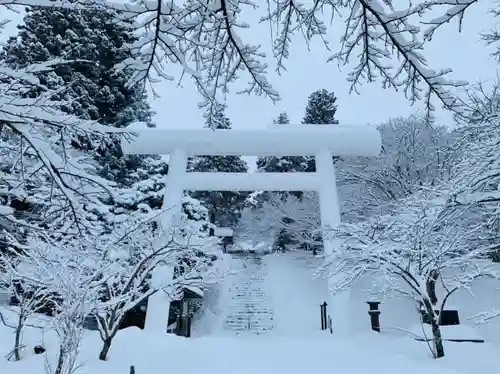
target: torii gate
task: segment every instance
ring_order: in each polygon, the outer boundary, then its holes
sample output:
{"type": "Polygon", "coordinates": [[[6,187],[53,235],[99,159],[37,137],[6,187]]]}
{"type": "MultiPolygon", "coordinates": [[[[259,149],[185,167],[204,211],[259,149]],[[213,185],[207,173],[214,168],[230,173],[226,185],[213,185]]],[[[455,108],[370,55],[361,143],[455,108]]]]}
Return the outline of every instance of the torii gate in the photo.
{"type": "MultiPolygon", "coordinates": [[[[289,125],[270,129],[254,130],[217,130],[213,131],[206,129],[184,130],[153,129],[130,131],[138,136],[131,142],[122,142],[124,154],[147,154],[170,155],[170,159],[163,205],[164,214],[161,219],[164,232],[169,232],[173,219],[181,210],[181,201],[184,190],[241,191],[267,190],[272,191],[315,191],[319,192],[321,220],[323,228],[337,227],[340,222],[340,212],[333,156],[378,156],[381,148],[381,138],[377,129],[368,126],[320,125],[289,125]],[[199,155],[274,156],[315,156],[316,173],[232,173],[186,172],[188,156],[199,155]]],[[[167,313],[170,300],[164,293],[159,292],[149,298],[145,326],[145,330],[156,331],[162,324],[166,332],[168,321],[167,313]]],[[[348,321],[348,293],[330,296],[329,309],[336,335],[349,334],[348,321]]],[[[152,276],[152,287],[159,287],[163,282],[172,280],[173,269],[158,265],[152,276]]],[[[326,255],[335,251],[335,241],[323,235],[324,249],[326,255]]],[[[328,282],[330,290],[336,279],[330,278],[328,282]]]]}

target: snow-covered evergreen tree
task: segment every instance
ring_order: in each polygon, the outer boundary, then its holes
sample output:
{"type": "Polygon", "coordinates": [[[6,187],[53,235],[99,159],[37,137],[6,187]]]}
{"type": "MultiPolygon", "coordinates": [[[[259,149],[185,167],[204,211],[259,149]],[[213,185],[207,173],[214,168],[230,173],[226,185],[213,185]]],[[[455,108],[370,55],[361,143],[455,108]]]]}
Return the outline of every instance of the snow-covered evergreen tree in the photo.
{"type": "MultiPolygon", "coordinates": [[[[257,170],[264,172],[295,172],[310,171],[307,168],[304,157],[298,156],[263,156],[257,158],[257,170]]],[[[285,125],[290,124],[290,120],[288,114],[285,112],[281,112],[277,118],[273,120],[273,123],[279,125],[285,125]]]]}
{"type": "MultiPolygon", "coordinates": [[[[256,162],[258,171],[267,172],[298,172],[307,171],[307,164],[304,163],[304,157],[298,156],[264,156],[258,158],[256,162]]],[[[286,112],[281,112],[277,118],[273,120],[273,124],[284,125],[290,124],[290,118],[286,112]]]]}
{"type": "MultiPolygon", "coordinates": [[[[338,120],[334,119],[337,109],[336,101],[337,99],[334,93],[324,89],[320,89],[309,95],[304,117],[302,121],[303,124],[328,125],[333,125],[338,124],[338,120]]],[[[304,159],[307,164],[307,169],[310,171],[315,171],[315,162],[314,157],[304,157],[304,159]]],[[[332,159],[335,160],[339,158],[335,157],[332,159]]]]}
{"type": "MultiPolygon", "coordinates": [[[[113,71],[114,66],[129,57],[132,53],[126,46],[136,40],[131,21],[116,22],[117,12],[111,9],[91,10],[57,9],[42,7],[28,7],[17,36],[9,38],[1,54],[6,64],[13,68],[22,68],[34,63],[46,62],[56,58],[67,60],[77,60],[77,62],[57,66],[51,71],[36,74],[41,84],[57,92],[52,99],[62,101],[60,108],[63,112],[114,127],[125,127],[134,122],[144,122],[150,126],[152,113],[141,85],[128,85],[132,74],[130,70],[113,71]]],[[[144,157],[134,156],[123,157],[117,137],[108,136],[91,139],[82,135],[72,139],[72,145],[77,148],[94,151],[96,158],[101,166],[99,171],[100,175],[121,185],[131,185],[135,180],[128,175],[130,171],[136,170],[144,157]]],[[[24,94],[30,97],[37,97],[42,91],[37,87],[33,87],[24,94]]]]}
{"type": "Polygon", "coordinates": [[[338,120],[334,119],[337,109],[336,101],[337,99],[334,93],[323,88],[312,93],[308,98],[308,102],[305,110],[305,114],[302,123],[307,124],[338,124],[338,120]]]}
{"type": "MultiPolygon", "coordinates": [[[[132,86],[128,84],[133,72],[129,70],[113,71],[114,66],[130,56],[130,51],[126,46],[136,40],[130,21],[116,22],[117,12],[109,9],[93,10],[56,9],[43,7],[31,7],[26,9],[23,25],[18,26],[19,34],[9,39],[1,52],[2,62],[14,70],[57,59],[74,62],[56,65],[53,69],[35,72],[39,84],[17,93],[23,97],[36,99],[49,90],[55,106],[64,113],[112,127],[125,127],[134,122],[141,121],[151,126],[151,111],[142,87],[138,85],[132,86]]],[[[56,139],[73,157],[77,156],[82,167],[112,183],[119,188],[129,187],[153,173],[151,156],[122,155],[118,137],[109,135],[80,132],[65,133],[56,131],[49,133],[47,127],[44,136],[56,139]]],[[[112,230],[113,220],[105,212],[121,212],[115,198],[124,194],[114,190],[111,194],[93,193],[94,200],[83,198],[83,212],[95,230],[99,227],[105,231],[112,230]]],[[[31,218],[40,221],[54,221],[46,213],[54,210],[49,201],[44,208],[42,199],[35,200],[27,198],[33,193],[28,192],[15,199],[16,214],[22,215],[29,210],[31,218]]],[[[5,134],[10,142],[16,142],[15,134],[5,134]]],[[[14,183],[8,189],[12,195],[14,183]]],[[[17,179],[20,173],[9,178],[17,179]]]]}
{"type": "MultiPolygon", "coordinates": [[[[244,192],[222,191],[190,191],[190,196],[201,201],[208,209],[211,224],[224,227],[232,227],[236,225],[239,218],[248,193],[244,192]]],[[[188,171],[201,172],[245,172],[249,169],[246,163],[240,156],[213,156],[201,155],[189,159],[188,166],[188,171]]],[[[227,130],[231,128],[231,122],[222,109],[215,117],[217,126],[215,130],[227,130]]]]}
{"type": "MultiPolygon", "coordinates": [[[[41,83],[55,89],[60,89],[60,97],[69,100],[60,107],[64,112],[115,127],[125,127],[135,121],[150,122],[151,112],[141,87],[126,85],[132,73],[126,70],[120,71],[112,71],[115,65],[131,55],[126,45],[135,41],[132,27],[123,22],[116,22],[116,11],[110,10],[93,11],[89,10],[54,9],[42,7],[26,7],[26,14],[17,36],[9,38],[3,49],[2,54],[6,63],[13,68],[25,67],[30,64],[44,62],[58,57],[67,60],[80,60],[80,62],[58,66],[51,72],[38,75],[41,83]]],[[[28,93],[32,98],[39,94],[36,89],[28,93]]]]}

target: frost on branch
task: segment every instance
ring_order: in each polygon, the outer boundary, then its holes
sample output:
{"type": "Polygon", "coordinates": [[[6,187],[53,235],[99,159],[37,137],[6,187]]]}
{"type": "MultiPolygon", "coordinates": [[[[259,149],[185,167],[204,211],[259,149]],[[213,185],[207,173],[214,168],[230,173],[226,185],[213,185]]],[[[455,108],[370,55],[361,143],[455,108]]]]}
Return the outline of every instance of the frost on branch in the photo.
{"type": "Polygon", "coordinates": [[[446,109],[455,112],[461,112],[461,101],[451,92],[451,88],[463,86],[465,82],[447,80],[446,75],[450,73],[450,69],[435,71],[427,67],[427,61],[422,53],[425,43],[419,39],[420,28],[410,23],[410,15],[404,11],[398,12],[387,12],[382,4],[375,0],[361,0],[352,2],[349,17],[346,21],[346,31],[343,37],[340,51],[329,60],[337,59],[345,65],[355,59],[356,65],[353,71],[348,75],[351,83],[351,91],[356,91],[362,80],[373,82],[380,77],[384,88],[402,89],[411,103],[424,99],[427,115],[431,120],[435,108],[432,99],[433,95],[441,102],[446,109]],[[400,62],[399,66],[392,67],[393,56],[397,58],[400,62]]]}
{"type": "MultiPolygon", "coordinates": [[[[340,52],[331,57],[343,64],[354,63],[355,67],[348,77],[354,91],[363,80],[370,82],[381,79],[383,86],[403,90],[411,102],[424,100],[429,118],[434,110],[433,96],[447,109],[460,114],[463,104],[452,91],[466,83],[447,79],[450,69],[434,70],[429,68],[423,54],[423,46],[438,28],[456,18],[461,26],[465,11],[477,0],[426,1],[397,10],[391,1],[365,0],[351,0],[339,2],[328,0],[305,2],[294,0],[267,0],[262,4],[246,0],[210,0],[206,2],[193,1],[178,2],[162,0],[135,0],[130,2],[102,1],[92,0],[76,3],[41,0],[0,0],[0,5],[13,4],[59,6],[67,8],[109,7],[119,11],[121,20],[134,20],[139,39],[130,46],[134,55],[119,65],[118,69],[129,67],[135,71],[131,84],[146,80],[155,81],[158,77],[174,81],[174,71],[171,66],[176,65],[193,78],[203,98],[202,106],[210,117],[220,109],[222,98],[228,91],[228,85],[236,80],[241,72],[249,78],[248,86],[241,92],[263,94],[276,101],[279,97],[266,78],[267,64],[260,45],[252,45],[243,39],[243,31],[251,26],[241,20],[254,16],[250,11],[258,12],[260,22],[269,24],[269,33],[278,74],[285,70],[285,60],[290,57],[290,48],[293,36],[301,34],[308,43],[315,37],[320,38],[329,50],[326,19],[330,14],[332,21],[341,13],[347,14],[345,32],[342,38],[340,52]],[[446,8],[445,14],[428,20],[424,16],[435,8],[446,8]],[[416,23],[427,25],[427,30],[422,32],[416,23]],[[394,58],[399,59],[399,64],[393,67],[394,58]]],[[[493,32],[486,42],[496,42],[497,38],[493,32]]]]}
{"type": "Polygon", "coordinates": [[[279,99],[279,95],[272,87],[266,77],[267,65],[263,62],[264,56],[259,45],[250,45],[242,41],[239,36],[239,30],[248,28],[250,26],[240,20],[241,7],[253,5],[235,0],[211,0],[207,2],[187,1],[179,5],[172,1],[159,0],[136,3],[123,13],[121,17],[137,19],[136,26],[140,38],[130,46],[133,56],[117,66],[118,69],[131,68],[135,73],[132,79],[132,84],[148,79],[155,82],[157,76],[169,80],[174,80],[173,76],[167,72],[171,64],[179,64],[185,72],[193,78],[203,99],[200,106],[204,108],[210,118],[220,110],[221,95],[228,93],[228,85],[238,79],[241,72],[246,73],[249,78],[248,86],[239,93],[250,93],[267,96],[274,101],[279,99]]]}
{"type": "Polygon", "coordinates": [[[477,225],[482,224],[482,231],[477,240],[487,241],[493,250],[495,246],[497,252],[493,257],[497,262],[500,251],[498,231],[498,203],[500,199],[500,158],[498,154],[498,149],[500,145],[500,125],[499,121],[500,105],[500,94],[498,81],[496,82],[491,92],[487,92],[482,85],[469,91],[469,113],[467,121],[462,121],[462,125],[456,132],[456,147],[462,149],[463,155],[453,168],[452,179],[453,183],[450,187],[449,210],[462,213],[477,225]]]}
{"type": "Polygon", "coordinates": [[[500,262],[500,247],[498,203],[500,199],[500,159],[498,153],[498,149],[500,145],[500,124],[498,120],[500,111],[500,94],[498,81],[496,82],[491,92],[487,91],[481,85],[474,89],[469,91],[469,119],[462,122],[462,126],[457,131],[457,143],[456,147],[462,149],[463,156],[453,168],[452,183],[448,188],[449,192],[448,210],[456,216],[460,216],[462,220],[478,229],[474,242],[489,248],[491,259],[496,262],[500,262]]]}
{"type": "Polygon", "coordinates": [[[27,318],[36,312],[43,312],[53,316],[40,326],[56,332],[59,338],[59,347],[57,353],[57,359],[53,367],[48,363],[51,373],[58,374],[70,374],[75,368],[79,345],[83,332],[83,319],[95,308],[100,283],[97,274],[109,274],[109,269],[100,268],[99,253],[92,250],[93,247],[83,240],[73,241],[69,244],[61,245],[52,241],[46,236],[41,240],[39,236],[26,238],[26,244],[21,251],[11,250],[2,255],[2,267],[6,272],[3,280],[8,284],[16,297],[18,306],[16,334],[16,344],[18,344],[17,333],[21,334],[23,328],[26,324],[27,318]]]}
{"type": "Polygon", "coordinates": [[[257,207],[245,209],[239,224],[239,230],[242,236],[256,244],[266,240],[272,241],[272,238],[278,237],[278,242],[286,236],[286,249],[321,249],[321,224],[319,208],[319,202],[317,193],[311,192],[305,192],[299,197],[293,195],[273,194],[266,195],[265,200],[257,207]]]}
{"type": "Polygon", "coordinates": [[[403,199],[417,193],[422,189],[433,189],[450,179],[452,172],[460,153],[454,146],[454,135],[447,127],[434,124],[430,127],[423,116],[413,115],[406,118],[394,118],[378,126],[382,139],[382,152],[379,157],[367,158],[343,158],[337,161],[338,182],[342,205],[343,219],[351,222],[361,220],[365,220],[367,216],[386,214],[397,204],[399,199],[403,199]]]}
{"type": "MultiPolygon", "coordinates": [[[[99,359],[106,360],[114,338],[118,332],[127,313],[145,303],[153,295],[158,292],[168,293],[170,300],[177,300],[185,286],[195,286],[202,289],[210,279],[210,267],[214,259],[210,254],[215,244],[201,227],[202,223],[189,219],[186,214],[182,214],[179,226],[174,228],[172,237],[155,240],[150,226],[151,220],[147,220],[136,226],[133,220],[121,222],[115,226],[112,232],[95,240],[93,246],[100,254],[100,267],[107,270],[97,276],[99,295],[99,302],[92,311],[92,316],[95,318],[102,342],[99,359]],[[174,269],[174,279],[166,279],[159,285],[153,285],[151,281],[154,269],[158,266],[166,266],[174,269]]],[[[219,281],[218,277],[214,276],[211,281],[219,281]]],[[[196,210],[194,206],[191,212],[196,210]]]]}
{"type": "Polygon", "coordinates": [[[373,287],[372,292],[391,294],[397,293],[405,295],[415,301],[417,307],[431,317],[431,324],[434,336],[435,349],[434,354],[438,357],[444,355],[436,310],[442,310],[449,296],[459,289],[468,289],[474,279],[486,276],[498,278],[500,274],[488,258],[489,253],[488,248],[473,241],[477,233],[473,226],[462,226],[460,216],[451,216],[445,213],[446,200],[438,196],[425,196],[421,195],[406,199],[397,214],[379,217],[355,224],[343,224],[335,234],[339,242],[339,249],[328,258],[328,264],[323,271],[338,280],[334,287],[335,293],[347,289],[363,278],[369,278],[373,287]]]}
{"type": "Polygon", "coordinates": [[[293,0],[266,0],[268,11],[266,15],[261,18],[260,22],[268,22],[272,31],[276,26],[276,38],[274,39],[273,52],[277,64],[276,71],[279,73],[286,70],[284,63],[290,56],[290,47],[293,37],[300,31],[308,43],[315,36],[321,37],[326,47],[328,47],[328,42],[325,38],[327,33],[327,27],[323,21],[317,16],[316,11],[322,8],[322,1],[316,1],[312,9],[308,9],[302,4],[293,0]]]}
{"type": "MultiPolygon", "coordinates": [[[[0,317],[4,325],[14,330],[14,337],[13,348],[11,352],[11,357],[16,361],[21,360],[23,353],[23,337],[24,327],[28,325],[28,321],[36,312],[46,311],[50,308],[52,295],[50,291],[45,287],[41,286],[42,282],[38,279],[28,278],[22,275],[28,259],[23,247],[23,253],[8,251],[0,255],[0,287],[6,292],[11,295],[14,305],[4,307],[15,315],[15,319],[8,318],[0,313],[0,317]]],[[[7,235],[7,239],[11,241],[15,241],[14,237],[7,235]]],[[[42,326],[35,326],[40,328],[42,326]]]]}

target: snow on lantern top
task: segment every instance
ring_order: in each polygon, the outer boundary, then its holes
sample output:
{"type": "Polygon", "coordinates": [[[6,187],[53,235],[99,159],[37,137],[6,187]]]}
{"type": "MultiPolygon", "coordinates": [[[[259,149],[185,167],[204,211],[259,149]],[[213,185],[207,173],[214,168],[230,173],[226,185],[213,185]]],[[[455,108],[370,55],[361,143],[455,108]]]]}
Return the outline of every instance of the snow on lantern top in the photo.
{"type": "Polygon", "coordinates": [[[219,237],[231,237],[235,234],[234,233],[233,229],[226,227],[216,227],[214,230],[214,236],[219,237]]]}
{"type": "Polygon", "coordinates": [[[348,126],[342,125],[328,126],[302,125],[250,130],[220,130],[198,129],[189,130],[171,129],[146,129],[129,133],[138,135],[131,140],[125,140],[121,143],[125,154],[171,154],[174,149],[183,149],[188,156],[203,155],[271,156],[315,156],[319,150],[330,150],[334,156],[376,156],[380,153],[381,145],[381,139],[379,131],[371,126],[348,126]]]}

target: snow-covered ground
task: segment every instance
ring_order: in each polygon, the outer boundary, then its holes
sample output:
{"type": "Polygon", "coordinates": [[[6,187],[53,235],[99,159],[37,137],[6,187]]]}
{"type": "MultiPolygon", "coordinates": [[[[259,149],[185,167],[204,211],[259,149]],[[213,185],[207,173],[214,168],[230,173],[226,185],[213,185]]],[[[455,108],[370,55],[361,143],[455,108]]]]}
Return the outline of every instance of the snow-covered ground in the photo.
{"type": "MultiPolygon", "coordinates": [[[[233,256],[231,263],[232,273],[220,283],[211,287],[207,295],[203,315],[193,324],[193,337],[189,339],[159,333],[149,333],[132,327],[119,332],[112,345],[107,362],[101,362],[97,358],[101,345],[98,332],[87,332],[81,345],[78,361],[82,365],[75,374],[128,374],[131,365],[135,366],[136,374],[153,374],[174,371],[188,374],[225,373],[251,374],[274,374],[278,371],[289,374],[328,370],[348,374],[364,374],[369,372],[389,374],[455,374],[500,373],[500,361],[497,357],[500,346],[487,340],[485,344],[445,342],[445,358],[433,361],[427,343],[414,340],[413,336],[424,337],[422,326],[417,323],[407,328],[383,330],[381,334],[370,331],[367,307],[363,301],[358,304],[364,309],[358,313],[364,327],[351,337],[342,339],[320,329],[320,304],[326,298],[326,280],[313,280],[313,268],[319,265],[320,259],[301,253],[287,253],[248,257],[233,256]],[[247,320],[254,329],[242,334],[227,328],[227,320],[238,311],[245,314],[245,310],[250,311],[247,320]],[[260,319],[259,326],[267,325],[265,333],[255,334],[255,319],[260,319]]],[[[32,374],[45,374],[45,362],[54,362],[57,349],[57,337],[54,332],[27,327],[23,339],[26,349],[21,362],[9,362],[4,358],[12,348],[14,338],[12,330],[0,324],[0,373],[26,372],[32,374]],[[47,347],[47,353],[35,356],[32,349],[36,345],[47,347]]],[[[465,324],[460,326],[443,328],[443,338],[481,338],[479,330],[465,324]]],[[[13,323],[12,314],[0,308],[2,314],[8,323],[13,323]]]]}
{"type": "MultiPolygon", "coordinates": [[[[431,360],[424,343],[418,343],[408,338],[392,338],[376,333],[367,333],[348,339],[339,340],[327,333],[319,333],[304,337],[283,337],[268,335],[242,338],[212,336],[188,339],[162,334],[149,334],[136,328],[129,328],[119,332],[113,344],[107,362],[101,362],[96,358],[101,344],[97,332],[89,332],[82,342],[78,362],[82,365],[76,373],[83,374],[128,374],[130,366],[134,364],[137,374],[145,373],[152,374],[168,372],[180,372],[188,374],[203,374],[209,373],[228,374],[234,373],[243,374],[274,374],[278,371],[289,374],[302,374],[306,371],[311,372],[329,370],[346,374],[363,374],[371,372],[389,374],[459,374],[500,373],[500,362],[497,358],[498,347],[487,344],[465,344],[459,343],[446,345],[448,356],[439,360],[431,360]]],[[[0,373],[10,374],[20,372],[32,374],[44,374],[45,354],[37,356],[30,355],[19,362],[8,362],[4,359],[0,360],[0,373]]],[[[48,350],[48,358],[52,361],[57,338],[48,332],[42,337],[40,331],[32,330],[25,335],[25,342],[29,345],[43,342],[48,350]]],[[[0,345],[2,356],[11,348],[13,335],[3,326],[0,330],[0,345]]]]}
{"type": "Polygon", "coordinates": [[[265,284],[268,293],[272,295],[276,325],[275,331],[278,336],[307,336],[316,332],[321,328],[320,309],[320,304],[327,299],[327,281],[323,279],[313,279],[314,268],[320,265],[321,260],[300,252],[285,253],[268,255],[263,258],[269,269],[268,278],[265,284]]]}

